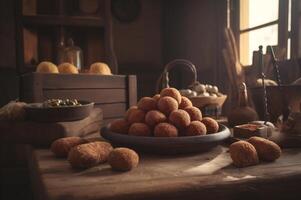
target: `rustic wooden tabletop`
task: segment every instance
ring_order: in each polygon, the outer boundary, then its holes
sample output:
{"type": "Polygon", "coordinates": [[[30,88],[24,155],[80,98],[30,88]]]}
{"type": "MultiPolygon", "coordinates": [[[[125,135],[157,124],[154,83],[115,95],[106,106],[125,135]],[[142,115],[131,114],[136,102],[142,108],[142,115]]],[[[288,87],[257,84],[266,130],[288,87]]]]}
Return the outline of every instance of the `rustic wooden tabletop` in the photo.
{"type": "Polygon", "coordinates": [[[137,168],[129,172],[122,173],[112,171],[108,164],[104,164],[82,171],[73,170],[65,159],[56,159],[49,150],[32,149],[28,150],[29,164],[35,195],[37,199],[65,200],[120,199],[184,199],[253,199],[301,199],[301,149],[285,149],[280,159],[272,163],[260,163],[259,165],[245,168],[235,168],[232,164],[232,162],[226,147],[219,146],[209,152],[201,154],[174,156],[163,156],[140,154],[141,159],[140,164],[137,168]]]}

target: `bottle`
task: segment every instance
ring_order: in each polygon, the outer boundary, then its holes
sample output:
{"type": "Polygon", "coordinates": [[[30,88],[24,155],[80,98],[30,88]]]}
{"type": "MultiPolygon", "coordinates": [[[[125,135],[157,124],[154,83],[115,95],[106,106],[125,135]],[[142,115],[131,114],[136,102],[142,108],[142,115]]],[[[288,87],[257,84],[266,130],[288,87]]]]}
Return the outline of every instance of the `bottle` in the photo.
{"type": "Polygon", "coordinates": [[[68,46],[65,48],[64,53],[64,62],[67,62],[72,64],[78,68],[78,70],[81,70],[83,66],[83,55],[82,50],[78,47],[74,45],[74,41],[70,38],[68,40],[68,46]]]}
{"type": "Polygon", "coordinates": [[[230,113],[228,116],[228,122],[230,127],[235,127],[233,126],[244,124],[253,121],[258,120],[258,116],[255,110],[248,106],[248,99],[246,85],[245,83],[242,83],[239,88],[239,102],[238,107],[234,108],[230,113]]]}

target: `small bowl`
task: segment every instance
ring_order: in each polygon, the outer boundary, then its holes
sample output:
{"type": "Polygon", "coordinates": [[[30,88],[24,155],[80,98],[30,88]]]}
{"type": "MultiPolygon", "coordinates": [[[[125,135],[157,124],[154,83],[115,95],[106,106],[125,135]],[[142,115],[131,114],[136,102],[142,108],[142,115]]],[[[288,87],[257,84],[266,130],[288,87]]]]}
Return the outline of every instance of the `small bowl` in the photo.
{"type": "Polygon", "coordinates": [[[43,103],[37,103],[27,104],[27,106],[25,106],[26,116],[27,119],[32,121],[43,122],[55,122],[74,121],[83,119],[89,116],[94,107],[94,103],[85,101],[80,101],[78,102],[82,104],[81,105],[75,106],[53,107],[43,107],[43,103]]]}
{"type": "Polygon", "coordinates": [[[157,154],[175,154],[188,153],[205,152],[222,143],[226,139],[231,135],[230,130],[225,126],[219,123],[219,132],[212,134],[196,136],[169,137],[156,137],[134,136],[121,134],[110,131],[110,124],[101,129],[101,136],[109,141],[116,146],[129,147],[140,151],[157,154]]]}

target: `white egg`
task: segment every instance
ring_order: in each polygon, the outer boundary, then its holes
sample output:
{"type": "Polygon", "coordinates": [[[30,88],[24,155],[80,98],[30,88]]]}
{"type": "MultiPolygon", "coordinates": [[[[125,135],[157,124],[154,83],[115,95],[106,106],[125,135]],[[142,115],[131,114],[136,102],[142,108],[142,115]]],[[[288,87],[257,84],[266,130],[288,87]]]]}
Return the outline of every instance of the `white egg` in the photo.
{"type": "Polygon", "coordinates": [[[211,95],[207,92],[205,92],[204,91],[203,96],[208,97],[211,95]]]}
{"type": "Polygon", "coordinates": [[[217,86],[213,86],[212,91],[214,93],[218,93],[218,87],[217,86]]]}
{"type": "Polygon", "coordinates": [[[194,91],[193,90],[189,96],[190,97],[196,97],[197,96],[197,92],[194,91]]]}
{"type": "Polygon", "coordinates": [[[211,85],[206,85],[206,91],[208,92],[212,92],[213,86],[211,85]]]}
{"type": "Polygon", "coordinates": [[[192,90],[188,89],[182,89],[181,91],[180,89],[180,94],[184,96],[189,96],[192,92],[192,90]]]}
{"type": "Polygon", "coordinates": [[[205,92],[206,90],[205,85],[201,84],[199,84],[195,86],[194,89],[196,92],[201,93],[205,92]]]}

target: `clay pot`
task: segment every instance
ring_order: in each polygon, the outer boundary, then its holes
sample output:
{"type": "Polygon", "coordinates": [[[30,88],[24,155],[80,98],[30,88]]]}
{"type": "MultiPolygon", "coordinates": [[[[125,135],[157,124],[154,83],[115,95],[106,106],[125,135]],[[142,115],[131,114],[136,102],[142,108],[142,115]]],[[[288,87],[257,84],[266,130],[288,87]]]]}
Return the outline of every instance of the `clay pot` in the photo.
{"type": "Polygon", "coordinates": [[[240,87],[239,96],[239,102],[238,107],[235,108],[229,113],[228,118],[228,122],[230,127],[235,127],[233,126],[244,124],[249,122],[254,121],[258,119],[258,116],[255,110],[249,106],[248,107],[247,92],[245,83],[242,83],[240,87]]]}

